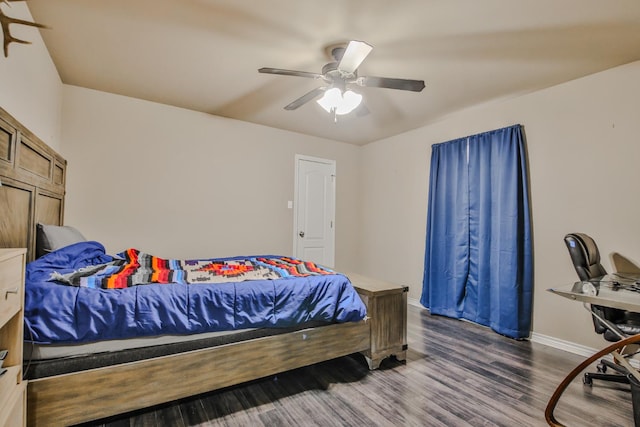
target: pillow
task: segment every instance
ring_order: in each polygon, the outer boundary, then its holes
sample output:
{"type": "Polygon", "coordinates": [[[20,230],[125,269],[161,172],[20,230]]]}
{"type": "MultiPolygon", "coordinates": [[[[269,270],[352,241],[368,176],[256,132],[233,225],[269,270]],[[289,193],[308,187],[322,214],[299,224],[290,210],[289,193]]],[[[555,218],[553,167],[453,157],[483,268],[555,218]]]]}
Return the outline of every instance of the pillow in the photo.
{"type": "Polygon", "coordinates": [[[48,253],[72,244],[86,241],[86,239],[76,228],[69,226],[62,226],[48,225],[37,223],[36,244],[36,255],[38,258],[48,253]]]}

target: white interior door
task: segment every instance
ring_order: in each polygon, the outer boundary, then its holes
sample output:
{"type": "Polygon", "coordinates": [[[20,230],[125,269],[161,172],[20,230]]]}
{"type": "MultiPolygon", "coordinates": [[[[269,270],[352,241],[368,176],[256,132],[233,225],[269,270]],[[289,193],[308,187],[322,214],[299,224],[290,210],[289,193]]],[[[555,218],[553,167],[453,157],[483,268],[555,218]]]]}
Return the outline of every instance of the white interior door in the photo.
{"type": "Polygon", "coordinates": [[[296,179],[294,201],[295,210],[294,215],[294,257],[315,262],[330,267],[334,265],[335,232],[335,174],[336,168],[335,161],[296,155],[296,179]]]}

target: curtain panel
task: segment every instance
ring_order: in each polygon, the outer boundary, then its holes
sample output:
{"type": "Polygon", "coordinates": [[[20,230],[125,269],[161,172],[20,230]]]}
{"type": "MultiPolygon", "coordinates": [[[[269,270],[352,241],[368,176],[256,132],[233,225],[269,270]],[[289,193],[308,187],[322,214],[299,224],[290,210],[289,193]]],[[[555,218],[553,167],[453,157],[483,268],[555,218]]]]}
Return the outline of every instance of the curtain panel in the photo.
{"type": "Polygon", "coordinates": [[[529,337],[531,327],[533,268],[528,179],[525,147],[521,125],[517,125],[438,144],[432,146],[423,287],[421,303],[434,314],[466,319],[490,327],[498,333],[517,339],[529,337]]]}

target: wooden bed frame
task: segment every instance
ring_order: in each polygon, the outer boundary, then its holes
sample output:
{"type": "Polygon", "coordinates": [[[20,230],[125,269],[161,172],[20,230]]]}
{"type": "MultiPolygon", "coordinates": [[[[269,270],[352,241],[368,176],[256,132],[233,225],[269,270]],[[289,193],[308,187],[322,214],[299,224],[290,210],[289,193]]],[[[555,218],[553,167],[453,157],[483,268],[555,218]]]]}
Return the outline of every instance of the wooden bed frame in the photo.
{"type": "MultiPolygon", "coordinates": [[[[218,389],[358,352],[371,351],[371,334],[369,321],[361,321],[312,328],[230,344],[101,368],[31,380],[27,386],[27,417],[29,426],[71,425],[131,411],[218,389]]],[[[27,261],[35,259],[36,223],[63,225],[66,161],[0,107],[0,234],[0,247],[27,247],[27,261]]]]}

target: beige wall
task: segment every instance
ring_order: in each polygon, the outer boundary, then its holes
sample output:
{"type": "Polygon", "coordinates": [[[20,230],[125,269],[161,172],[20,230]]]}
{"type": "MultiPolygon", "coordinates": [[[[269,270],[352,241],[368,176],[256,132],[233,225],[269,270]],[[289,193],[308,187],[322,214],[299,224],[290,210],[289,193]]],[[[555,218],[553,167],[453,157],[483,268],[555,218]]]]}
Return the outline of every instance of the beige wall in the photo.
{"type": "Polygon", "coordinates": [[[535,258],[534,331],[538,334],[550,336],[591,347],[602,347],[603,340],[593,333],[588,314],[579,304],[551,294],[545,289],[578,280],[563,242],[565,233],[579,231],[592,235],[601,248],[605,269],[612,270],[608,254],[618,251],[640,264],[640,197],[638,193],[640,176],[640,61],[527,95],[482,106],[458,113],[412,132],[367,145],[362,149],[363,193],[362,272],[409,285],[411,298],[419,299],[422,281],[430,151],[431,144],[519,123],[524,125],[529,154],[535,258]]]}
{"type": "Polygon", "coordinates": [[[103,242],[111,253],[132,247],[164,257],[183,258],[256,254],[291,254],[293,243],[293,210],[287,208],[287,201],[294,199],[294,155],[299,154],[337,160],[336,268],[355,269],[359,243],[358,226],[359,152],[356,146],[302,135],[163,105],[65,85],[63,110],[64,152],[68,162],[66,213],[65,222],[78,227],[89,238],[103,242]]]}
{"type": "MultiPolygon", "coordinates": [[[[534,332],[593,347],[602,347],[602,340],[591,332],[588,315],[578,304],[547,293],[546,288],[576,280],[561,238],[566,232],[581,231],[591,234],[601,246],[605,268],[611,269],[608,255],[615,250],[640,263],[639,198],[635,195],[640,177],[640,124],[637,119],[640,108],[640,61],[538,92],[464,111],[408,133],[361,147],[296,134],[118,96],[63,85],[37,31],[16,25],[14,35],[34,42],[33,46],[11,45],[9,58],[0,58],[0,105],[69,160],[66,223],[76,225],[90,238],[103,241],[111,252],[133,246],[166,256],[189,257],[254,253],[290,253],[292,246],[292,211],[286,208],[286,202],[293,199],[294,155],[302,154],[338,160],[336,268],[358,271],[411,286],[410,297],[419,299],[422,277],[429,157],[431,144],[516,123],[523,123],[528,142],[535,245],[535,273],[534,332]]],[[[25,4],[12,3],[11,16],[32,20],[25,4]]]]}
{"type": "MultiPolygon", "coordinates": [[[[11,33],[14,37],[33,42],[29,45],[14,43],[9,44],[9,55],[6,59],[0,51],[0,106],[12,115],[30,130],[55,150],[60,152],[61,127],[61,115],[62,85],[61,80],[37,29],[27,26],[14,24],[10,26],[11,33]]],[[[9,16],[29,21],[33,21],[25,2],[11,3],[11,8],[5,7],[9,16]]]]}

